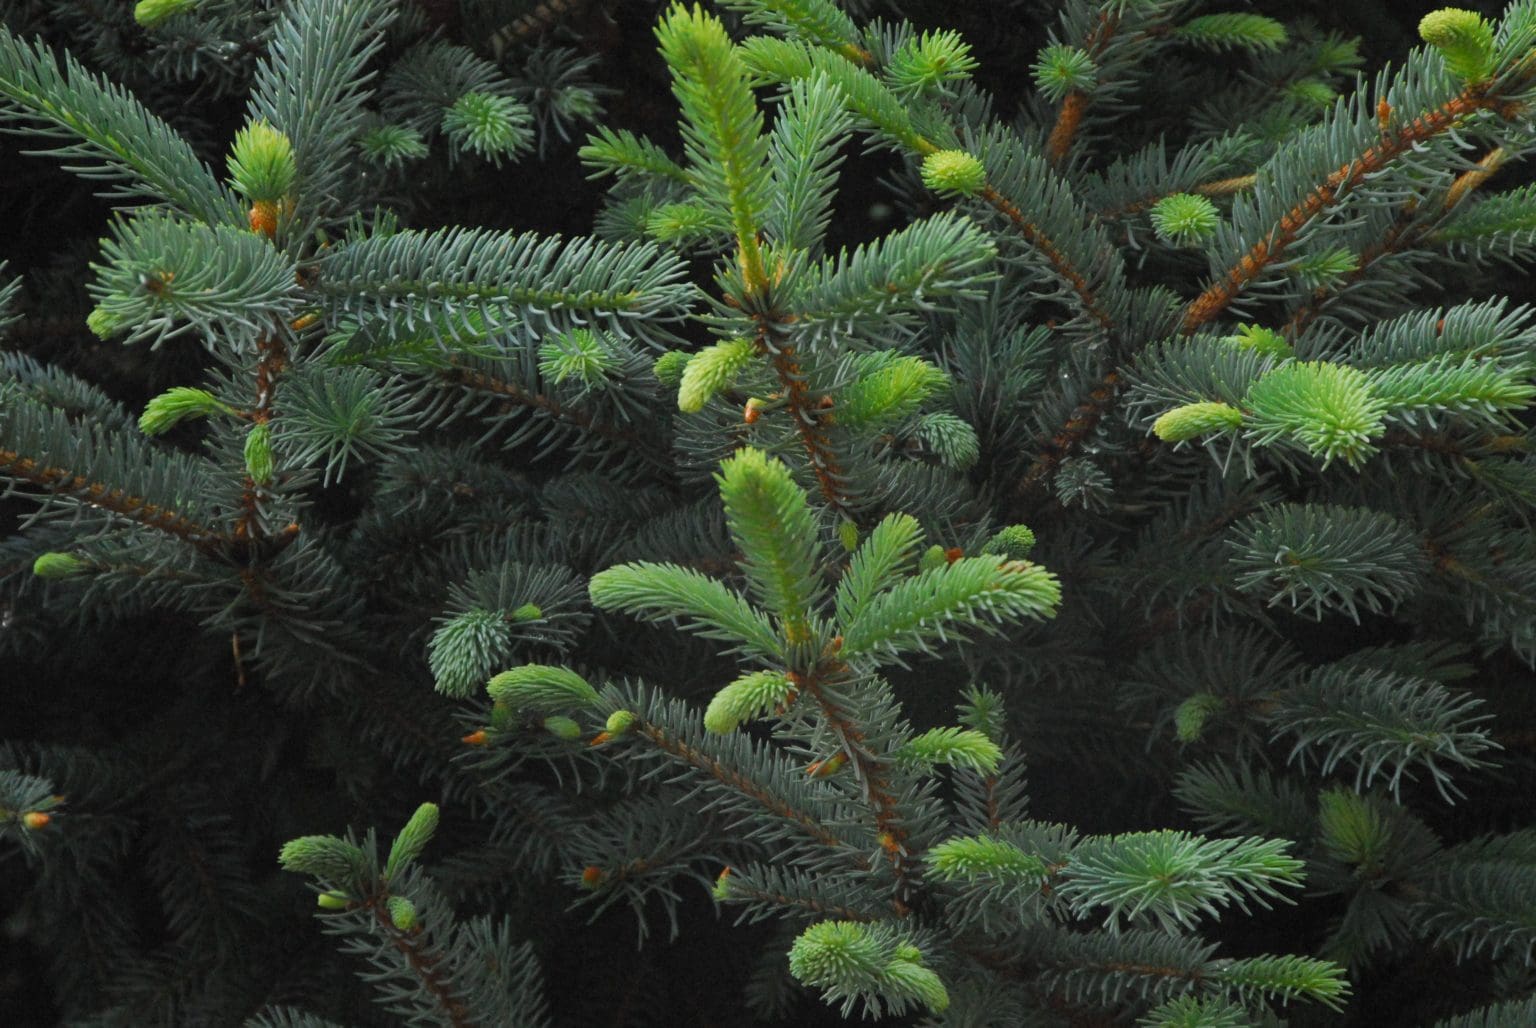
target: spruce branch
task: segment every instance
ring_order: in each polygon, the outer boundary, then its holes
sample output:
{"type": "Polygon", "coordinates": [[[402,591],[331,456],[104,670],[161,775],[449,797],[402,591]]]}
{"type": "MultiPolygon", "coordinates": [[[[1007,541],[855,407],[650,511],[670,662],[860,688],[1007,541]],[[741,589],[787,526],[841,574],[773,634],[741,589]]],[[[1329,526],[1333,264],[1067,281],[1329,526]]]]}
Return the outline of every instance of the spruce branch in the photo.
{"type": "Polygon", "coordinates": [[[209,226],[240,226],[246,223],[232,195],[223,188],[185,140],[121,87],[93,74],[71,56],[58,60],[42,41],[25,42],[0,25],[0,123],[21,124],[40,136],[72,139],[47,152],[67,161],[87,161],[72,168],[80,175],[118,182],[107,195],[169,203],[209,226]]]}
{"type": "MultiPolygon", "coordinates": [[[[1347,201],[1355,190],[1406,155],[1486,112],[1507,121],[1518,117],[1524,108],[1518,98],[1534,70],[1513,72],[1507,79],[1491,79],[1472,83],[1406,121],[1393,123],[1386,132],[1372,132],[1372,142],[1341,163],[1280,217],[1264,237],[1249,246],[1231,266],[1185,307],[1180,327],[1187,336],[1221,314],[1261,274],[1281,260],[1313,222],[1347,201]]],[[[1364,121],[1358,110],[1365,102],[1357,97],[1354,108],[1342,115],[1358,124],[1364,121]]],[[[1337,130],[1332,121],[1317,129],[1319,140],[1328,138],[1324,133],[1337,130]]],[[[1260,178],[1283,180],[1272,167],[1260,178]]]]}

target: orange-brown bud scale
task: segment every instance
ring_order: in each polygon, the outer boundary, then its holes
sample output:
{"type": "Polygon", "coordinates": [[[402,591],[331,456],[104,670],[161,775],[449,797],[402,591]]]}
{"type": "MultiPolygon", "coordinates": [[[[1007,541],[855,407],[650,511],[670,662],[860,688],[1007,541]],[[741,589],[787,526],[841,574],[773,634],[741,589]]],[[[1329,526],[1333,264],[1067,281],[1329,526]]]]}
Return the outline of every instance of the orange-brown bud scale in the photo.
{"type": "Polygon", "coordinates": [[[951,564],[964,557],[964,550],[958,547],[952,547],[945,550],[945,556],[947,561],[951,564]]]}
{"type": "Polygon", "coordinates": [[[481,746],[486,744],[488,740],[488,733],[483,729],[471,733],[462,737],[462,742],[467,745],[476,746],[481,746]]]}
{"type": "Polygon", "coordinates": [[[844,753],[840,752],[831,756],[812,762],[806,769],[807,776],[820,778],[827,777],[835,773],[843,766],[847,759],[844,753]]]}
{"type": "Polygon", "coordinates": [[[272,201],[258,201],[253,204],[248,213],[248,219],[251,230],[270,238],[275,238],[278,220],[278,205],[272,201]]]}
{"type": "Polygon", "coordinates": [[[600,732],[591,739],[589,743],[590,746],[599,746],[611,740],[614,736],[609,732],[605,730],[600,732]]]}
{"type": "Polygon", "coordinates": [[[51,821],[51,816],[46,813],[38,811],[24,813],[22,820],[24,825],[31,830],[39,830],[47,826],[51,821]]]}
{"type": "Polygon", "coordinates": [[[605,872],[600,868],[594,865],[587,865],[581,873],[581,881],[584,888],[595,889],[601,885],[607,877],[605,872]]]}

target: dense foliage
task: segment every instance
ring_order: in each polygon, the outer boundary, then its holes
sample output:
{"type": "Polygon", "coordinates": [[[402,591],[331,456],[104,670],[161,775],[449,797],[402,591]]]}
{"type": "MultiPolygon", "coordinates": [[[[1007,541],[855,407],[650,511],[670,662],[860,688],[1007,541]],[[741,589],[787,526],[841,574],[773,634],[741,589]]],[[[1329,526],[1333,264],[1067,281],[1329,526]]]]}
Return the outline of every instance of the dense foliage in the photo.
{"type": "Polygon", "coordinates": [[[0,0],[0,125],[110,200],[110,211],[43,177],[39,189],[76,198],[90,251],[48,238],[48,211],[14,212],[23,276],[0,275],[0,514],[0,658],[6,671],[0,829],[17,1017],[77,1024],[803,1024],[869,1016],[929,1025],[1524,1025],[1536,1022],[1536,533],[1536,320],[1517,283],[1536,246],[1536,193],[1519,175],[1536,142],[1536,0],[1423,13],[1417,47],[1398,51],[1361,4],[1361,40],[1295,11],[1187,0],[1045,0],[944,11],[906,12],[869,0],[736,0],[667,6],[575,0],[142,0],[136,5],[0,0]]]}

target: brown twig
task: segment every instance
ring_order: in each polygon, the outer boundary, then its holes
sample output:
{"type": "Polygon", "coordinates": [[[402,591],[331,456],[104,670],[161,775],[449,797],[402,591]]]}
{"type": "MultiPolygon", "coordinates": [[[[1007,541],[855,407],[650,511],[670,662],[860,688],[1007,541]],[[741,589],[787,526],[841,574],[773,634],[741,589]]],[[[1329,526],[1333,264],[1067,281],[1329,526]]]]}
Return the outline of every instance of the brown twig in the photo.
{"type": "Polygon", "coordinates": [[[1188,336],[1220,314],[1264,269],[1281,258],[1307,225],[1367,179],[1418,145],[1453,128],[1460,121],[1482,111],[1497,111],[1502,117],[1513,117],[1517,110],[1480,84],[1465,88],[1453,98],[1389,132],[1384,132],[1377,143],[1329,174],[1325,180],[1285,214],[1265,237],[1253,245],[1221,278],[1210,285],[1186,307],[1181,330],[1188,336]]]}
{"type": "Polygon", "coordinates": [[[455,365],[441,373],[446,381],[470,390],[501,396],[513,403],[542,412],[554,418],[612,442],[637,450],[643,454],[646,450],[645,440],[636,433],[598,422],[586,411],[565,406],[546,395],[531,392],[511,382],[459,365],[455,365]]]}
{"type": "MultiPolygon", "coordinates": [[[[847,849],[847,842],[824,828],[814,816],[787,803],[744,775],[685,742],[670,735],[662,727],[646,721],[639,721],[634,730],[663,751],[757,802],[772,814],[796,825],[819,843],[833,849],[847,849]]],[[[867,863],[862,856],[851,854],[862,869],[867,869],[867,863]]]]}
{"type": "Polygon", "coordinates": [[[1055,469],[1092,434],[1117,398],[1120,387],[1120,376],[1118,370],[1110,370],[1089,393],[1087,398],[1076,406],[1063,426],[1042,449],[1029,469],[1014,488],[1015,503],[1025,503],[1055,469]]]}
{"type": "Polygon", "coordinates": [[[1113,318],[1100,306],[1097,296],[1085,277],[1043,230],[1026,218],[1017,206],[989,185],[978,194],[979,198],[1006,216],[1029,244],[1040,253],[1058,276],[1070,286],[1085,313],[1106,330],[1113,328],[1113,318]]]}
{"type": "MultiPolygon", "coordinates": [[[[287,348],[280,334],[269,332],[263,334],[257,341],[258,360],[256,369],[255,402],[249,413],[250,420],[257,426],[269,424],[272,414],[272,404],[276,380],[288,366],[287,348]]],[[[259,486],[248,474],[244,480],[241,502],[241,511],[231,538],[239,542],[259,542],[261,535],[259,486]]]]}
{"type": "Polygon", "coordinates": [[[758,351],[768,357],[783,390],[784,406],[805,451],[822,496],[833,511],[847,516],[847,497],[843,488],[843,474],[826,429],[825,411],[821,400],[811,395],[793,345],[780,341],[776,323],[781,319],[769,314],[753,314],[757,327],[755,341],[758,351]]]}
{"type": "Polygon", "coordinates": [[[475,1023],[468,1008],[450,989],[445,976],[438,966],[440,959],[422,951],[420,944],[422,932],[419,926],[408,930],[397,929],[386,909],[389,893],[381,891],[368,905],[385,937],[393,948],[404,956],[424,988],[432,994],[455,1028],[471,1028],[475,1023]]]}
{"type": "Polygon", "coordinates": [[[907,850],[908,835],[902,824],[896,798],[892,795],[888,775],[878,756],[870,749],[861,728],[827,693],[825,687],[848,675],[851,670],[842,662],[830,657],[819,663],[807,673],[799,676],[798,690],[815,701],[839,743],[839,750],[848,757],[872,807],[879,841],[891,865],[897,886],[891,905],[898,915],[906,916],[911,912],[906,900],[915,882],[916,873],[912,864],[913,854],[907,850]]]}
{"type": "Polygon", "coordinates": [[[41,464],[12,450],[0,449],[0,472],[26,481],[54,493],[71,495],[91,506],[110,511],[150,528],[169,533],[200,547],[205,547],[219,538],[217,532],[173,510],[153,504],[142,498],[74,474],[66,468],[41,464]]]}
{"type": "MultiPolygon", "coordinates": [[[[1060,165],[1068,155],[1089,105],[1088,94],[1073,89],[1063,99],[1049,137],[1047,150],[1052,164],[1060,165]]],[[[1119,18],[1106,11],[1101,13],[1097,22],[1084,42],[1083,49],[1092,57],[1099,57],[1119,26],[1119,18]]]]}
{"type": "MultiPolygon", "coordinates": [[[[1362,280],[1377,262],[1410,249],[1422,240],[1428,227],[1427,220],[1418,218],[1418,204],[1410,200],[1400,211],[1381,240],[1361,252],[1356,268],[1335,285],[1316,290],[1308,301],[1294,311],[1280,333],[1293,340],[1338,296],[1351,285],[1362,280]]],[[[1494,147],[1474,167],[1464,172],[1452,183],[1439,207],[1442,216],[1461,203],[1467,195],[1487,182],[1508,158],[1503,147],[1494,147]]]]}

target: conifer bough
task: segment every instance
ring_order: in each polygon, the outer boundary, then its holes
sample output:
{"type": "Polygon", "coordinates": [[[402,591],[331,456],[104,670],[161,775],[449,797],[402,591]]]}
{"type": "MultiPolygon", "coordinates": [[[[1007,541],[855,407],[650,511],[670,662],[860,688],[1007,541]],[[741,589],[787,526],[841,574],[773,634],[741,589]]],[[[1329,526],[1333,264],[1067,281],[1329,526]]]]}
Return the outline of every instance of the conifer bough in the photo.
{"type": "MultiPolygon", "coordinates": [[[[689,932],[733,970],[697,1003],[799,1024],[817,998],[845,1016],[905,1015],[979,1027],[1046,1021],[1213,1025],[1375,1015],[1420,1024],[1525,1023],[1536,908],[1529,805],[1531,721],[1514,697],[1536,659],[1536,474],[1531,461],[1536,315],[1498,294],[1495,263],[1536,259],[1536,192],[1499,179],[1532,151],[1536,0],[1514,0],[1499,19],[1450,8],[1422,20],[1422,46],[1366,80],[1355,41],[1210,2],[1063,0],[1027,46],[1005,18],[988,48],[1032,69],[1039,95],[1016,110],[986,94],[963,32],[913,27],[890,3],[774,0],[667,5],[654,33],[678,126],[597,125],[596,41],[581,36],[610,6],[556,0],[513,20],[500,5],[291,0],[278,6],[148,1],[82,40],[96,4],[70,0],[25,16],[46,39],[0,27],[0,120],[127,205],[100,227],[87,315],[42,276],[0,283],[0,478],[32,518],[0,543],[0,666],[41,669],[19,685],[72,727],[0,746],[0,844],[19,854],[23,943],[41,956],[61,1021],[332,1025],[377,999],[391,1023],[553,1026],[538,965],[553,895],[598,916],[626,906],[640,935],[689,932]],[[505,175],[567,175],[578,160],[611,189],[589,233],[568,237],[458,221],[457,197],[505,196],[505,175]],[[844,234],[843,160],[858,148],[884,151],[892,222],[844,234]],[[688,914],[694,887],[740,919],[779,924],[760,938],[688,914]],[[243,113],[213,129],[176,99],[248,95],[243,113]],[[155,111],[55,45],[62,33],[97,65],[150,86],[155,111]],[[56,368],[35,359],[82,325],[101,340],[56,368]],[[132,391],[141,371],[157,384],[130,409],[85,379],[132,391]],[[400,829],[386,851],[373,830],[342,832],[341,814],[400,829]],[[353,977],[313,966],[327,935],[353,977]],[[292,996],[297,1006],[250,1013],[251,996],[292,996]],[[1304,895],[1281,930],[1261,912],[1304,895]],[[564,14],[574,35],[536,40],[564,14]]],[[[659,974],[616,996],[595,956],[560,1004],[567,1023],[612,1023],[652,995],[648,1018],[678,1017],[659,974]]]]}

